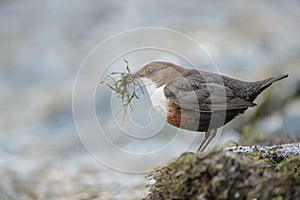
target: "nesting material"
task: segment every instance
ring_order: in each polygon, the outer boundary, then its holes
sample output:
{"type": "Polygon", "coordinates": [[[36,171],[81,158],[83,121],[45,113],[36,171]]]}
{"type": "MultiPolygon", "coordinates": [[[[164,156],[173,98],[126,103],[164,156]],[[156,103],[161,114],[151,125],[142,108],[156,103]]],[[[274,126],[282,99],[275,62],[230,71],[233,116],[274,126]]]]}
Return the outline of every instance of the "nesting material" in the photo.
{"type": "Polygon", "coordinates": [[[128,61],[124,60],[126,64],[126,72],[113,72],[107,75],[101,83],[101,84],[106,83],[108,87],[116,93],[118,98],[120,98],[122,102],[122,106],[124,106],[124,110],[126,114],[128,108],[132,108],[131,103],[133,99],[139,99],[139,95],[138,97],[136,90],[140,90],[143,95],[144,93],[144,89],[143,91],[142,85],[139,81],[137,77],[132,74],[129,66],[128,61]],[[117,78],[115,77],[118,76],[117,78]]]}

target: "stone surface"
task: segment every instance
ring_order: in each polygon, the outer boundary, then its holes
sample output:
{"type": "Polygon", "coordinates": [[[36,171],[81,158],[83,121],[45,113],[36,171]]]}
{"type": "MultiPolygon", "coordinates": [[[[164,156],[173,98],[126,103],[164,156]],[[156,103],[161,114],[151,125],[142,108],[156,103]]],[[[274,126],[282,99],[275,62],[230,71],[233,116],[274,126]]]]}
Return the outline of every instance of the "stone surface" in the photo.
{"type": "Polygon", "coordinates": [[[263,199],[300,199],[300,152],[299,143],[288,144],[269,147],[259,146],[241,146],[233,147],[212,151],[206,154],[199,155],[191,153],[184,153],[176,160],[154,170],[148,177],[153,183],[149,185],[150,193],[144,198],[153,200],[166,199],[263,199]]]}

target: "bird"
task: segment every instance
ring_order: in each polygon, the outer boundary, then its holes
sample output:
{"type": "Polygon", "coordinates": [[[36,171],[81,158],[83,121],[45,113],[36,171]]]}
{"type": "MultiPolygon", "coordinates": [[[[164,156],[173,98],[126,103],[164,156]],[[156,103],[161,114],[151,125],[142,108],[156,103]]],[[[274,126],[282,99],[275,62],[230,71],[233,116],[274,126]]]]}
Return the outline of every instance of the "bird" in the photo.
{"type": "Polygon", "coordinates": [[[215,73],[186,68],[173,63],[162,61],[154,61],[143,66],[131,74],[143,83],[150,97],[151,104],[155,109],[169,124],[182,129],[198,132],[205,132],[204,138],[199,147],[197,153],[203,152],[211,141],[216,135],[217,129],[223,126],[232,120],[237,116],[243,113],[249,108],[257,105],[254,101],[258,95],[272,84],[272,83],[288,77],[288,74],[285,74],[263,80],[251,82],[241,80],[215,73]]]}

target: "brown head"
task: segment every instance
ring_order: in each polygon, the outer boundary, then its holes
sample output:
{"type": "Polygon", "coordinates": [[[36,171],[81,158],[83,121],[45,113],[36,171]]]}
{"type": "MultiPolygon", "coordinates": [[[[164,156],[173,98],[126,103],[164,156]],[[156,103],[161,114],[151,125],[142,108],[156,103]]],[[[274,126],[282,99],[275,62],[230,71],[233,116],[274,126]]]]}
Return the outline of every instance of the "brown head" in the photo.
{"type": "Polygon", "coordinates": [[[154,83],[155,82],[158,87],[164,85],[168,83],[176,78],[182,77],[182,74],[186,69],[172,63],[159,61],[155,61],[157,62],[152,62],[146,65],[140,69],[134,74],[138,76],[138,77],[142,79],[145,78],[151,79],[154,83]]]}

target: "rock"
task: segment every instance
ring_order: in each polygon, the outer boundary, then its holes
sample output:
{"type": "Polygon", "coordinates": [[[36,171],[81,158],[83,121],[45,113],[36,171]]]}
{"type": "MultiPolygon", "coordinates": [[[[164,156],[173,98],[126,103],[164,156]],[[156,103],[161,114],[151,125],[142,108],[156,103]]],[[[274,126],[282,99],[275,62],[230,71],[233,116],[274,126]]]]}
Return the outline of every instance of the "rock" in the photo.
{"type": "Polygon", "coordinates": [[[274,146],[239,146],[216,150],[202,156],[192,153],[184,153],[176,160],[162,167],[156,169],[146,177],[155,182],[148,186],[150,193],[144,198],[145,200],[158,199],[300,199],[300,143],[289,144],[274,146]]]}

